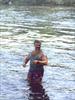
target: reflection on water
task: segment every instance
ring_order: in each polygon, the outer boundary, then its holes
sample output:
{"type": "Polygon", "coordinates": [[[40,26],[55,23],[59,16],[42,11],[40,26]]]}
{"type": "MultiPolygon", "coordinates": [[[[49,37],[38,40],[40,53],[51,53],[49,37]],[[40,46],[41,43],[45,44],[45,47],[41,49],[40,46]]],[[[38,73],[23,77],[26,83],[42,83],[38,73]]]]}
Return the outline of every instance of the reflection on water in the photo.
{"type": "Polygon", "coordinates": [[[47,94],[45,94],[45,90],[42,85],[43,84],[32,84],[28,85],[30,86],[30,93],[28,98],[30,99],[28,100],[49,100],[49,96],[48,98],[47,94]]]}
{"type": "Polygon", "coordinates": [[[42,96],[48,100],[75,100],[75,8],[69,7],[71,8],[57,7],[53,8],[47,7],[35,7],[37,6],[32,7],[16,6],[18,7],[12,6],[10,7],[2,6],[0,8],[0,78],[0,88],[0,100],[29,100],[29,99],[37,97],[42,98],[42,96]],[[26,80],[27,75],[29,67],[29,63],[25,69],[21,66],[23,62],[24,55],[25,55],[33,49],[33,41],[38,38],[42,41],[42,48],[44,52],[48,57],[49,61],[49,65],[46,67],[44,67],[45,70],[42,85],[38,86],[32,86],[34,85],[29,86],[26,80]],[[40,91],[40,94],[36,93],[40,91]]]}

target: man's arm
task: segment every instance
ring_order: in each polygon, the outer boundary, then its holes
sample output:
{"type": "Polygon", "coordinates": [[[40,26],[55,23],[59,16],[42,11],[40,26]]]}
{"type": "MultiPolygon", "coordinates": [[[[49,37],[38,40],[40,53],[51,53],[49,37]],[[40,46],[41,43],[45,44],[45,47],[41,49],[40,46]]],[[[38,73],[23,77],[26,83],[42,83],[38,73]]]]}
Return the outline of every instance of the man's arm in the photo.
{"type": "Polygon", "coordinates": [[[24,68],[30,59],[29,55],[27,55],[24,60],[23,66],[24,68]]]}
{"type": "Polygon", "coordinates": [[[36,60],[32,63],[36,64],[40,64],[47,65],[48,63],[48,59],[44,54],[42,57],[42,60],[36,60]]]}
{"type": "Polygon", "coordinates": [[[43,56],[41,61],[38,61],[39,64],[47,65],[48,63],[48,58],[45,56],[43,56]]]}

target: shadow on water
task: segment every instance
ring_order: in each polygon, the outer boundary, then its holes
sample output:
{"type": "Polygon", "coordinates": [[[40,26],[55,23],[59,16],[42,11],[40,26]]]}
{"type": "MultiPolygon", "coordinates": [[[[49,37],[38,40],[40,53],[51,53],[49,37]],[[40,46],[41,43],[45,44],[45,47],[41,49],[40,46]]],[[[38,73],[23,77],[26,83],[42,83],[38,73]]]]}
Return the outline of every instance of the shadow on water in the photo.
{"type": "Polygon", "coordinates": [[[27,99],[32,100],[50,100],[48,96],[45,91],[45,89],[44,89],[42,84],[29,84],[30,90],[29,88],[30,91],[29,98],[27,99]]]}

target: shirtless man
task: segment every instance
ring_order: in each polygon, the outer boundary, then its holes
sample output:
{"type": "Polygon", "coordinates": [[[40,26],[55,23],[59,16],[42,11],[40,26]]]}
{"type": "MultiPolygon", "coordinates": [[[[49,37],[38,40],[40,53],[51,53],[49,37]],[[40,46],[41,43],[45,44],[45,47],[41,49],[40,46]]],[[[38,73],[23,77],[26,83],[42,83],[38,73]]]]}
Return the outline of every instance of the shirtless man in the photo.
{"type": "Polygon", "coordinates": [[[24,68],[30,59],[30,68],[28,74],[28,80],[31,84],[31,82],[34,83],[40,83],[42,80],[43,75],[44,71],[44,70],[43,66],[48,64],[48,60],[47,57],[46,57],[41,49],[41,42],[39,40],[35,40],[34,43],[34,45],[35,49],[29,54],[27,56],[24,61],[24,62],[23,66],[24,68]]]}

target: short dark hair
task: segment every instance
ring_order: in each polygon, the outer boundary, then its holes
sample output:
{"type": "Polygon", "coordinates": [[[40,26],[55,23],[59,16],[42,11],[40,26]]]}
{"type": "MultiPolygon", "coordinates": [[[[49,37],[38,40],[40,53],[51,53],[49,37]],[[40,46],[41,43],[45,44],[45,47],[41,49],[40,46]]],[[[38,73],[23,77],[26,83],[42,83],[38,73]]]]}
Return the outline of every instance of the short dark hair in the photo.
{"type": "Polygon", "coordinates": [[[41,41],[40,40],[36,40],[35,39],[34,44],[36,43],[40,43],[41,45],[41,41]]]}

